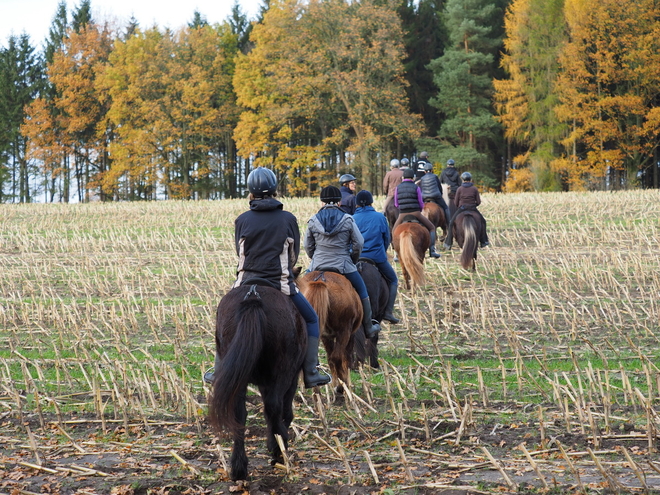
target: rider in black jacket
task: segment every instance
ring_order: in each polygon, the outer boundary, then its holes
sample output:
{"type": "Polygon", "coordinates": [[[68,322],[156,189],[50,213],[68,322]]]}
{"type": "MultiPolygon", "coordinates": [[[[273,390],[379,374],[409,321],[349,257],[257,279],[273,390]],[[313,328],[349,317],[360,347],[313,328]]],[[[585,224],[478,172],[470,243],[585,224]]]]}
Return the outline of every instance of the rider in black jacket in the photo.
{"type": "MultiPolygon", "coordinates": [[[[283,204],[276,199],[277,178],[273,172],[265,168],[259,167],[251,172],[248,178],[248,188],[250,192],[250,209],[239,216],[235,222],[235,246],[239,260],[237,270],[237,277],[232,288],[240,286],[243,281],[256,277],[268,280],[274,286],[290,298],[305,320],[308,337],[307,351],[303,365],[303,374],[305,386],[309,388],[329,383],[332,379],[329,375],[319,372],[318,367],[319,324],[316,312],[294,283],[293,268],[297,261],[300,249],[300,233],[296,217],[289,212],[283,210],[283,204]]],[[[205,381],[212,384],[215,374],[209,370],[204,376],[205,381]]],[[[216,354],[216,369],[219,363],[219,358],[216,354]]]]}

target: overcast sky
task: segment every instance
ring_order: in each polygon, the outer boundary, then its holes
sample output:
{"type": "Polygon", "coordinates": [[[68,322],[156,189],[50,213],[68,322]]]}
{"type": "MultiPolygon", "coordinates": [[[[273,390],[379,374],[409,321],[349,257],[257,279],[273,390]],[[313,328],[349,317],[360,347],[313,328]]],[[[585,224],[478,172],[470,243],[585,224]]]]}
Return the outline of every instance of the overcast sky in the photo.
{"type": "MultiPolygon", "coordinates": [[[[124,25],[133,15],[143,27],[150,27],[155,24],[161,27],[169,27],[174,30],[188,23],[193,17],[195,9],[204,15],[209,23],[221,22],[229,16],[235,0],[91,0],[92,13],[95,19],[113,19],[124,25]]],[[[0,0],[0,46],[6,46],[7,38],[12,34],[19,35],[25,32],[29,34],[33,45],[40,47],[48,35],[48,31],[60,0],[0,0]]],[[[262,4],[261,0],[239,0],[242,9],[250,19],[254,19],[262,4]]],[[[73,10],[80,4],[80,0],[66,0],[69,19],[73,10]]]]}

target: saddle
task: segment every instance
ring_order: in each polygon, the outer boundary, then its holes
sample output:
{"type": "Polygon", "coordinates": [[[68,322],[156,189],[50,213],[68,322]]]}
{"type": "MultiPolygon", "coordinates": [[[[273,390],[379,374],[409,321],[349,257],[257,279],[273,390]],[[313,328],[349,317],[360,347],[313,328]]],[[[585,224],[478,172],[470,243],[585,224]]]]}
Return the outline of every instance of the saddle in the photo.
{"type": "Polygon", "coordinates": [[[315,271],[319,272],[315,277],[313,280],[315,282],[319,280],[326,282],[325,277],[325,272],[329,272],[336,273],[343,276],[343,275],[338,269],[331,267],[326,268],[320,267],[319,267],[314,270],[315,271]]]}
{"type": "Polygon", "coordinates": [[[401,223],[416,223],[421,224],[421,222],[418,218],[413,215],[403,213],[403,217],[401,223]]]}
{"type": "Polygon", "coordinates": [[[275,283],[269,280],[263,278],[257,277],[253,277],[242,281],[240,286],[251,285],[269,287],[280,290],[280,287],[275,283]]]}

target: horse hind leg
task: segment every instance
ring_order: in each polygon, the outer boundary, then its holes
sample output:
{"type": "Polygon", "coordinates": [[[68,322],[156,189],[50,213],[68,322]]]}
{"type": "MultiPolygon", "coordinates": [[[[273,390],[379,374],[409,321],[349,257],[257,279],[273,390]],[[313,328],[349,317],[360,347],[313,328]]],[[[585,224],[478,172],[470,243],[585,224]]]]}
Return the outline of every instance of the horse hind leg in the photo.
{"type": "Polygon", "coordinates": [[[264,405],[264,409],[267,425],[267,447],[272,456],[271,464],[283,463],[283,455],[275,436],[280,435],[286,450],[288,443],[288,429],[285,425],[283,401],[286,394],[281,391],[278,387],[260,387],[264,405]]]}
{"type": "Polygon", "coordinates": [[[233,432],[233,448],[230,460],[231,472],[231,478],[234,480],[242,480],[247,479],[248,473],[248,459],[245,450],[245,425],[247,417],[247,411],[245,403],[246,399],[246,391],[244,390],[237,395],[236,399],[234,412],[236,420],[240,426],[237,430],[233,432]]]}

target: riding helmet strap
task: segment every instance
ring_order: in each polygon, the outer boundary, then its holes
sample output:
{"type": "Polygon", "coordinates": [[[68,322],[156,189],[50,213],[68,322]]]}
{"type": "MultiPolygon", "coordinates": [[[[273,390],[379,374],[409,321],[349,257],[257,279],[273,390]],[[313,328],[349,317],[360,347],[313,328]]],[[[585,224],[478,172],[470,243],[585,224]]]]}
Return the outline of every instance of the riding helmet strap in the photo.
{"type": "Polygon", "coordinates": [[[260,299],[260,295],[256,289],[257,288],[257,284],[252,284],[249,290],[244,297],[244,301],[248,299],[248,298],[252,296],[256,296],[259,300],[260,299]]]}

